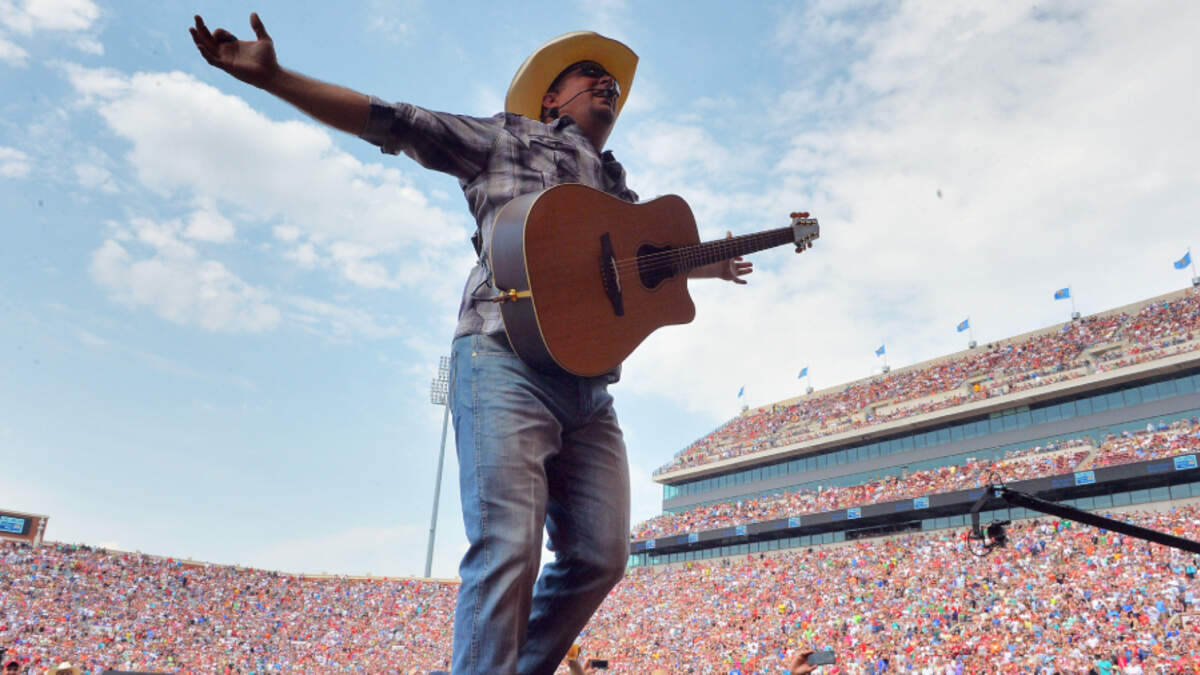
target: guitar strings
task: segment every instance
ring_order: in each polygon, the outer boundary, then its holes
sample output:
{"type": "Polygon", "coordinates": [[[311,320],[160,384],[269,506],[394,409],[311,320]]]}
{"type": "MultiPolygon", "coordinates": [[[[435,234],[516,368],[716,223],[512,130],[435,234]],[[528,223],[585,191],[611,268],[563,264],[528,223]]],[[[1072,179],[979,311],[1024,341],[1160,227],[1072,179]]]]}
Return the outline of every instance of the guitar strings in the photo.
{"type": "Polygon", "coordinates": [[[777,230],[746,235],[727,239],[688,245],[683,247],[658,251],[654,253],[614,260],[617,271],[628,271],[632,269],[643,269],[651,271],[676,267],[680,263],[695,262],[694,267],[702,266],[696,258],[702,255],[701,248],[710,246],[720,252],[716,262],[730,259],[756,251],[750,251],[728,255],[730,248],[740,248],[735,245],[757,240],[769,240],[782,233],[790,231],[790,227],[777,230]],[[690,255],[694,260],[689,260],[690,255]]]}

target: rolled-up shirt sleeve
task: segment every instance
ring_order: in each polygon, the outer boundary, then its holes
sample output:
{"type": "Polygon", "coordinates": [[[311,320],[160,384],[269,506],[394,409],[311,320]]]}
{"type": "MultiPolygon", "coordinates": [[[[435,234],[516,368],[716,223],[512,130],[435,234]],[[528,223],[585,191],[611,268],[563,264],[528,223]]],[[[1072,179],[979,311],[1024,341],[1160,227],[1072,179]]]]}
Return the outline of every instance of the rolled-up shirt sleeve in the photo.
{"type": "Polygon", "coordinates": [[[470,180],[483,171],[487,164],[487,159],[499,133],[504,129],[504,113],[488,118],[480,118],[432,111],[405,103],[389,103],[372,96],[370,100],[370,114],[360,138],[380,147],[383,152],[391,154],[404,153],[426,168],[451,174],[462,180],[470,180]]]}

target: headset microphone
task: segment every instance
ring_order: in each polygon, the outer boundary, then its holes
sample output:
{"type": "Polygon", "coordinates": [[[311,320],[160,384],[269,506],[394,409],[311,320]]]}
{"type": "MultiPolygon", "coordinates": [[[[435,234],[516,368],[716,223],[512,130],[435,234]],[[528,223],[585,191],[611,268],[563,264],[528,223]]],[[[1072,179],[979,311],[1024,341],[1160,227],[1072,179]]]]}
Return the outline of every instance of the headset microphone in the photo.
{"type": "Polygon", "coordinates": [[[609,87],[603,88],[593,88],[581,90],[559,106],[547,109],[546,114],[550,119],[557,119],[561,108],[568,104],[579,96],[585,93],[599,93],[614,100],[620,97],[620,88],[614,81],[609,87]]]}

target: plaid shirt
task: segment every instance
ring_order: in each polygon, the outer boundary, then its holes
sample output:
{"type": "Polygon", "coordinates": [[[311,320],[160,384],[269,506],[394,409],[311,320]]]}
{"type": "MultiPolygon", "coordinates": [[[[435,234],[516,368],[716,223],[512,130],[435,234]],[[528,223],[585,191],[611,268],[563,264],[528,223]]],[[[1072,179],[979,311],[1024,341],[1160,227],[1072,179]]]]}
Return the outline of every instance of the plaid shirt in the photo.
{"type": "Polygon", "coordinates": [[[426,168],[448,173],[458,178],[476,222],[484,249],[469,275],[464,290],[455,336],[504,332],[498,305],[485,300],[494,294],[485,264],[495,214],[514,197],[568,182],[581,183],[634,203],[638,196],[625,185],[625,171],[609,151],[599,154],[568,115],[547,125],[516,114],[502,113],[487,119],[435,112],[405,103],[387,103],[372,97],[369,119],[361,137],[390,154],[405,153],[426,168]]]}

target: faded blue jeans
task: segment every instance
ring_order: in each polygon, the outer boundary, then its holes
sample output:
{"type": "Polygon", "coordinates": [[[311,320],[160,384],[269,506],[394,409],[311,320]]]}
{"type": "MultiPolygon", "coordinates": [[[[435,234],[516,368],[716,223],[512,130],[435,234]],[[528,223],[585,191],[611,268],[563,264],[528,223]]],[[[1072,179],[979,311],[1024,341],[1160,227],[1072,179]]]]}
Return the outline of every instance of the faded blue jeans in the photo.
{"type": "Polygon", "coordinates": [[[453,675],[551,675],[578,634],[624,572],[628,557],[630,493],[626,451],[605,379],[544,374],[529,368],[513,354],[505,336],[467,335],[453,341],[451,399],[460,471],[460,492],[469,548],[460,565],[461,586],[454,620],[453,675]],[[555,558],[538,573],[543,527],[548,531],[555,558]]]}

